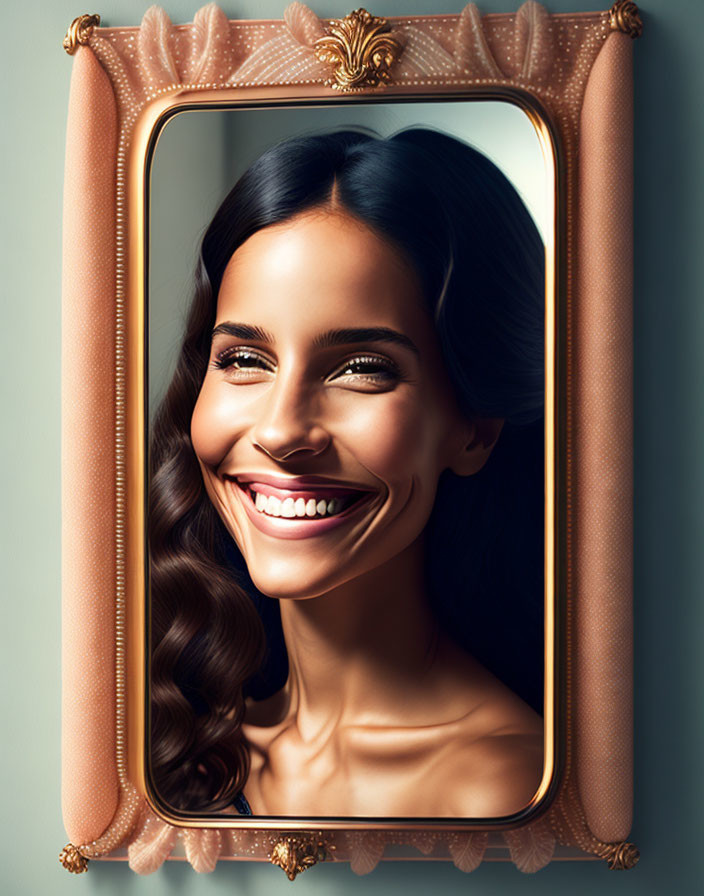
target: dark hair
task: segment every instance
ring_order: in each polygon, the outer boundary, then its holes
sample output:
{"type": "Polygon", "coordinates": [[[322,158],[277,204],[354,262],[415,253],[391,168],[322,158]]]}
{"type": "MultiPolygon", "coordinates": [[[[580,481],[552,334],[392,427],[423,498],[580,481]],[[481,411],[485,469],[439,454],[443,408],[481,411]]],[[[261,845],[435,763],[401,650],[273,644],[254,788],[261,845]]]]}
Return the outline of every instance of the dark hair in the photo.
{"type": "Polygon", "coordinates": [[[458,140],[433,130],[411,129],[388,139],[351,131],[289,139],[266,151],[243,175],[217,211],[203,238],[195,291],[176,371],[155,419],[152,436],[149,531],[151,570],[151,769],[158,793],[172,806],[193,811],[215,811],[231,804],[248,779],[249,755],[241,730],[246,693],[260,698],[284,686],[287,664],[276,603],[256,593],[242,559],[207,497],[190,439],[191,416],[206,370],[221,278],[234,251],[256,231],[332,201],[363,221],[409,259],[419,275],[459,404],[467,416],[506,419],[500,439],[485,468],[473,477],[442,476],[429,526],[427,576],[437,617],[460,642],[535,707],[542,707],[543,537],[542,533],[544,248],[536,228],[519,195],[499,169],[482,154],[458,140]]]}

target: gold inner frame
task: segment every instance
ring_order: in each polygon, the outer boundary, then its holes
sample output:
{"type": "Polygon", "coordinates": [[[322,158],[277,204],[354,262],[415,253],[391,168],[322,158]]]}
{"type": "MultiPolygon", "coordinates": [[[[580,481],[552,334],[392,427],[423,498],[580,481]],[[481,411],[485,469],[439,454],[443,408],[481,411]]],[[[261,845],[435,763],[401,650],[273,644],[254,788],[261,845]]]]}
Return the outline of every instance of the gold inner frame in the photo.
{"type": "Polygon", "coordinates": [[[126,596],[126,757],[128,774],[154,811],[171,824],[180,827],[284,829],[295,831],[344,829],[391,830],[503,830],[525,825],[547,807],[558,786],[565,753],[565,625],[559,595],[564,595],[566,576],[565,484],[566,468],[565,439],[566,371],[564,364],[566,284],[565,220],[566,192],[565,161],[557,130],[542,104],[529,92],[510,87],[444,88],[428,93],[398,86],[388,88],[382,93],[342,97],[322,88],[319,93],[297,87],[184,90],[149,102],[137,121],[127,160],[126,250],[129,260],[126,311],[126,596]],[[545,609],[544,772],[539,788],[528,806],[509,818],[483,819],[412,818],[400,819],[357,817],[343,819],[254,816],[198,815],[167,810],[153,790],[148,773],[148,651],[149,639],[148,558],[146,548],[147,445],[146,370],[146,302],[148,291],[149,180],[153,154],[161,131],[173,116],[190,110],[291,107],[346,103],[363,104],[393,102],[504,101],[518,106],[533,123],[545,161],[554,176],[547,180],[553,212],[551,232],[546,235],[545,367],[545,559],[545,609]]]}

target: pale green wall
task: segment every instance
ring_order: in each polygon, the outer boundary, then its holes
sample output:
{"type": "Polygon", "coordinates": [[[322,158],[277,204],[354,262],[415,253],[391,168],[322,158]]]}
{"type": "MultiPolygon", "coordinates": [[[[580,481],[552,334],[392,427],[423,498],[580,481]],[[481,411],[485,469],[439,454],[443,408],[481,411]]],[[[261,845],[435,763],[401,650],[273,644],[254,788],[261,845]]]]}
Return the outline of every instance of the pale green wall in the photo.
{"type": "MultiPolygon", "coordinates": [[[[0,351],[2,407],[8,410],[2,429],[1,489],[3,594],[3,699],[0,890],[5,896],[56,894],[243,894],[397,894],[423,896],[428,892],[488,894],[696,894],[704,882],[702,835],[704,736],[703,694],[704,586],[704,400],[704,132],[701,40],[704,30],[703,0],[643,0],[646,35],[636,44],[636,351],[636,614],[636,818],[632,836],[643,854],[638,868],[626,874],[609,873],[602,865],[556,864],[529,878],[507,865],[485,865],[469,877],[444,864],[384,864],[367,878],[357,878],[344,866],[314,868],[292,886],[276,868],[227,864],[210,876],[197,877],[189,867],[173,863],[149,879],[139,879],[120,864],[93,864],[88,874],[74,878],[57,865],[56,856],[65,841],[60,812],[59,764],[60,558],[59,490],[60,234],[65,121],[71,63],[59,46],[71,18],[88,9],[67,0],[4,0],[2,64],[2,345],[0,351]]],[[[459,11],[462,0],[369,0],[375,13],[459,11]]],[[[149,0],[103,0],[98,9],[107,25],[137,23],[149,0]]],[[[279,17],[283,0],[221,0],[229,17],[279,17]]],[[[190,21],[199,0],[165,0],[174,21],[190,21]]],[[[318,14],[343,14],[356,5],[348,0],[313,0],[318,14]]],[[[553,12],[591,7],[589,0],[550,0],[553,12]]],[[[482,0],[483,11],[506,11],[512,0],[482,0]]]]}

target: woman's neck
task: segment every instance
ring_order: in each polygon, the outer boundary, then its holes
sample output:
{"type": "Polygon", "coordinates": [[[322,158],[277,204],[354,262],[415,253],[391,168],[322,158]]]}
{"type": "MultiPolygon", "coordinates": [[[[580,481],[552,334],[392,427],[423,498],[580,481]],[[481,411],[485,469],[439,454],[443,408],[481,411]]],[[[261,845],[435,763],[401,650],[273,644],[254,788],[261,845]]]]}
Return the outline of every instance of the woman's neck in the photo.
{"type": "Polygon", "coordinates": [[[427,672],[434,659],[437,629],[427,603],[424,579],[422,543],[416,542],[388,563],[321,596],[308,599],[281,601],[281,618],[289,658],[288,701],[288,717],[295,716],[302,735],[316,736],[321,730],[341,723],[378,725],[398,723],[409,695],[427,672]]]}

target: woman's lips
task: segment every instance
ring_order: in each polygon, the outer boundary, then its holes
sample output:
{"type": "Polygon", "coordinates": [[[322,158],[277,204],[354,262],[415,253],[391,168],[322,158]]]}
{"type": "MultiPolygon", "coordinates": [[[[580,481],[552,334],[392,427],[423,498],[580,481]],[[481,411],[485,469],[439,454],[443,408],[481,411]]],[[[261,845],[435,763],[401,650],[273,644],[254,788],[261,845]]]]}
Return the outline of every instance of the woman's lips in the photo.
{"type": "Polygon", "coordinates": [[[289,478],[255,475],[243,475],[229,480],[231,486],[242,502],[248,517],[260,531],[278,538],[305,538],[325,533],[344,523],[359,509],[366,505],[375,492],[350,486],[334,484],[315,477],[303,477],[289,478]]]}

